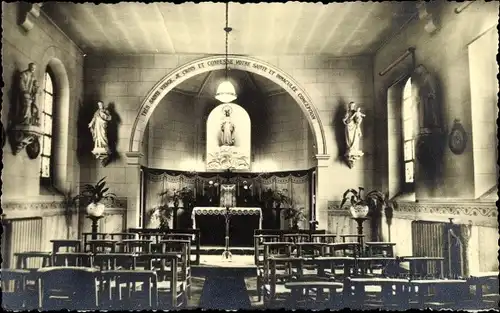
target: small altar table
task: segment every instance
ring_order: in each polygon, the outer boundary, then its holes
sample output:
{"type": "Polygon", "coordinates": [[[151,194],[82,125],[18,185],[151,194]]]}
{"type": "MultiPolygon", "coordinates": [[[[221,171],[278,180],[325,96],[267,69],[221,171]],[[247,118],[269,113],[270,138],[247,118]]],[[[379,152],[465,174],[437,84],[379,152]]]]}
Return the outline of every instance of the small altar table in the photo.
{"type": "MultiPolygon", "coordinates": [[[[192,213],[193,228],[196,229],[196,218],[195,220],[196,215],[224,215],[226,211],[226,208],[218,207],[194,207],[192,213]]],[[[239,207],[233,207],[229,209],[231,215],[259,215],[259,229],[262,229],[262,212],[261,208],[239,207]]]]}

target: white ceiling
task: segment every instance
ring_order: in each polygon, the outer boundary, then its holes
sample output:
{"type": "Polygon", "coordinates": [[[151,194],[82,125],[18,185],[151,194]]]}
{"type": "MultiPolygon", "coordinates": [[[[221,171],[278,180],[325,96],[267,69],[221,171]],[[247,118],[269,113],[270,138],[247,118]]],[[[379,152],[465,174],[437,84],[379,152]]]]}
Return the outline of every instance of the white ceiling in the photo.
{"type": "MultiPolygon", "coordinates": [[[[318,54],[326,54],[334,56],[344,56],[374,53],[383,43],[395,33],[416,13],[415,2],[395,1],[371,2],[358,2],[351,2],[323,4],[298,2],[246,4],[229,3],[229,24],[233,29],[229,38],[229,53],[247,55],[318,54]]],[[[143,53],[220,54],[225,52],[225,37],[223,29],[225,25],[225,4],[205,2],[197,4],[191,2],[178,4],[156,2],[147,4],[137,2],[112,4],[79,4],[68,2],[46,2],[42,9],[85,53],[115,53],[126,54],[143,53]]]]}

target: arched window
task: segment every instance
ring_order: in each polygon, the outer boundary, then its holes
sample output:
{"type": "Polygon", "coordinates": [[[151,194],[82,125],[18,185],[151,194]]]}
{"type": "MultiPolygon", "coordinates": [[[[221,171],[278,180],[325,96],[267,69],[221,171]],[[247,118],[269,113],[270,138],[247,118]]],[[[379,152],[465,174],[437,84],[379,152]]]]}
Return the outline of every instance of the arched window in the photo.
{"type": "Polygon", "coordinates": [[[412,87],[411,78],[409,78],[405,84],[403,91],[402,108],[403,144],[404,177],[404,186],[407,191],[412,190],[414,186],[415,158],[414,143],[415,145],[415,136],[416,116],[415,103],[412,99],[412,87]]]}
{"type": "Polygon", "coordinates": [[[42,109],[41,118],[43,132],[43,136],[41,136],[41,153],[40,176],[42,182],[51,183],[52,177],[52,151],[53,129],[53,107],[55,95],[54,92],[53,80],[51,75],[47,70],[45,73],[43,85],[42,109]]]}

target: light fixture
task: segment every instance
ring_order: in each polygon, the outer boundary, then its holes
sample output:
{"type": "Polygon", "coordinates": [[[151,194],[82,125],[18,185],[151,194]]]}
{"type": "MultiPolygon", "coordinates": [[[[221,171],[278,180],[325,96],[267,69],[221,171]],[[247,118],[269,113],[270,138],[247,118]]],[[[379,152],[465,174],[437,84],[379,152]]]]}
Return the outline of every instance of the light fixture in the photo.
{"type": "Polygon", "coordinates": [[[228,36],[230,31],[231,33],[232,28],[228,26],[228,7],[229,3],[227,1],[226,6],[226,27],[224,28],[225,34],[225,80],[221,83],[219,85],[216,92],[215,98],[223,103],[228,103],[234,101],[237,97],[234,86],[228,79],[228,36]]]}

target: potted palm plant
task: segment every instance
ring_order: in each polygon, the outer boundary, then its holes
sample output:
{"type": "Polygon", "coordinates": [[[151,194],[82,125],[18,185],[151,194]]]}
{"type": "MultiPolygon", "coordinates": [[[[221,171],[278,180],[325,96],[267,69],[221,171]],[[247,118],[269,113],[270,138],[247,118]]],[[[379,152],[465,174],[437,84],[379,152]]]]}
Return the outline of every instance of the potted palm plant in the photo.
{"type": "Polygon", "coordinates": [[[280,228],[280,213],[282,209],[286,206],[291,207],[292,205],[292,200],[287,194],[287,189],[277,190],[267,189],[263,195],[264,207],[271,211],[271,213],[275,222],[275,227],[280,228]]]}
{"type": "Polygon", "coordinates": [[[378,240],[378,234],[377,229],[379,229],[382,212],[384,212],[387,218],[389,226],[390,228],[390,221],[392,218],[393,209],[397,208],[397,202],[394,200],[390,200],[388,195],[378,190],[373,190],[365,194],[364,193],[364,187],[358,187],[358,190],[353,189],[349,189],[345,191],[340,207],[342,208],[346,202],[350,202],[349,210],[353,218],[364,218],[368,216],[371,218],[372,230],[372,236],[374,240],[378,240]]]}
{"type": "Polygon", "coordinates": [[[107,205],[112,205],[116,199],[116,194],[108,192],[109,189],[106,185],[106,177],[102,177],[95,185],[87,184],[83,186],[79,194],[75,196],[74,201],[82,201],[86,206],[87,213],[89,217],[99,217],[103,215],[105,209],[107,205]]]}

